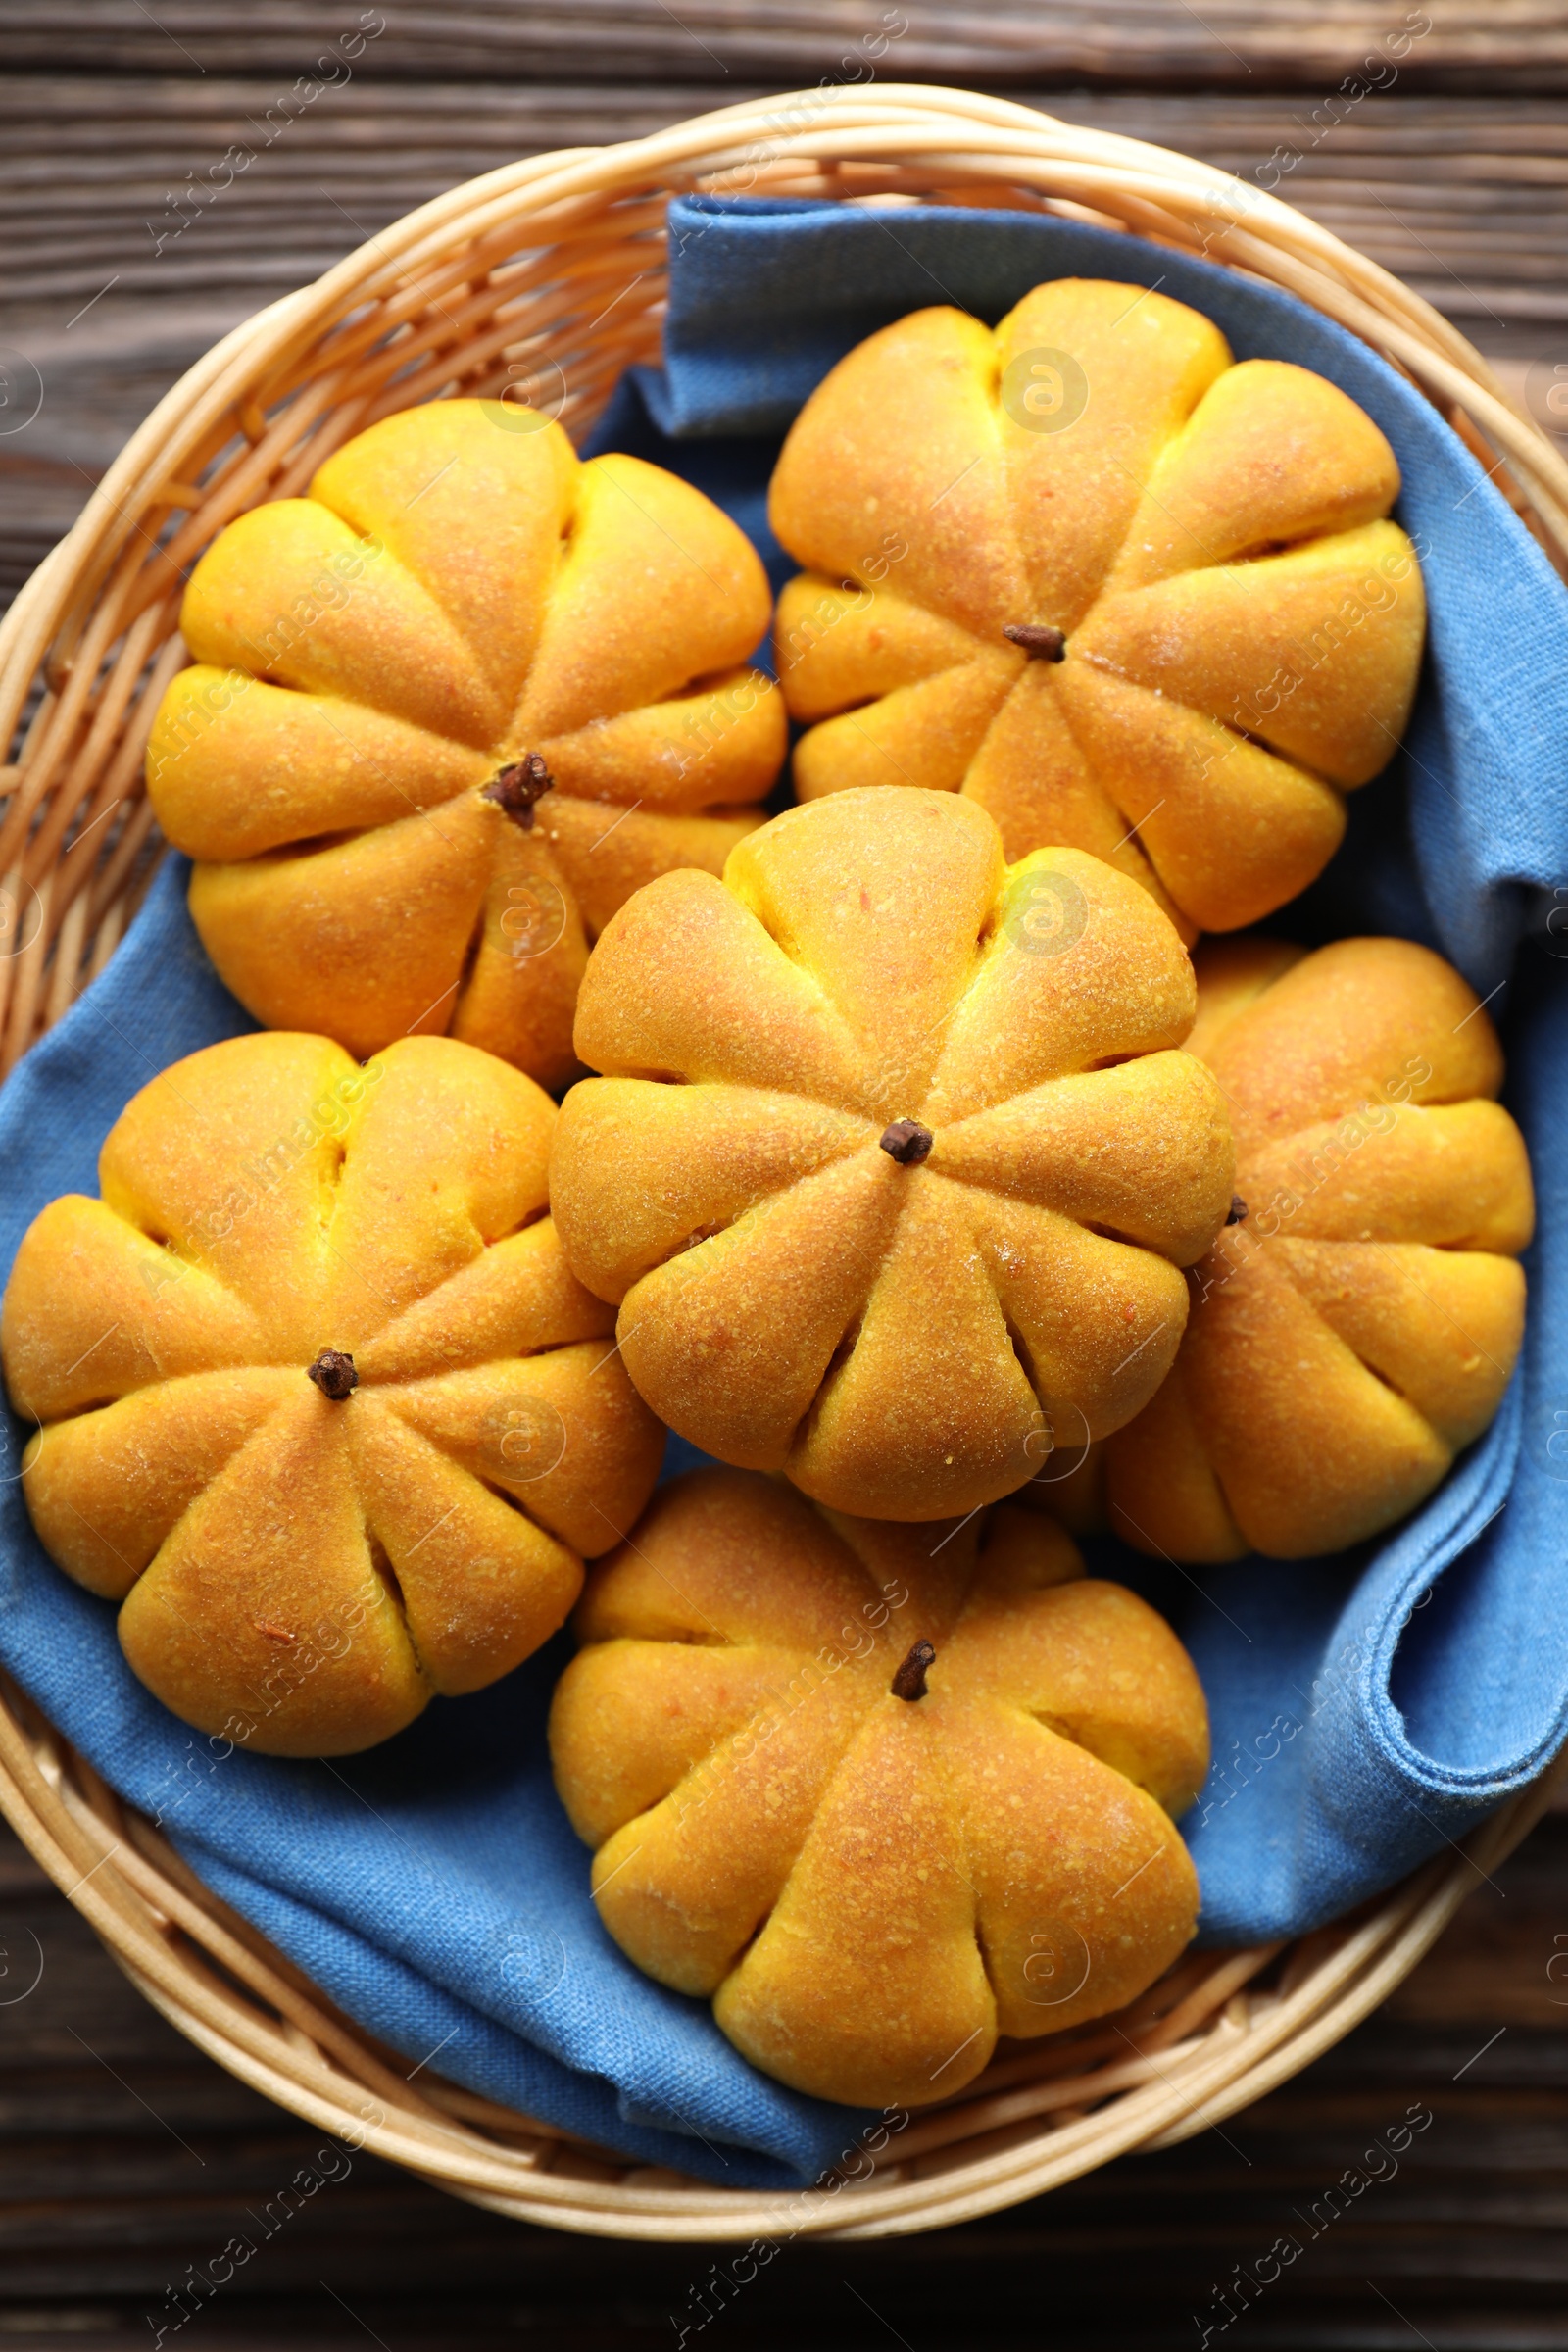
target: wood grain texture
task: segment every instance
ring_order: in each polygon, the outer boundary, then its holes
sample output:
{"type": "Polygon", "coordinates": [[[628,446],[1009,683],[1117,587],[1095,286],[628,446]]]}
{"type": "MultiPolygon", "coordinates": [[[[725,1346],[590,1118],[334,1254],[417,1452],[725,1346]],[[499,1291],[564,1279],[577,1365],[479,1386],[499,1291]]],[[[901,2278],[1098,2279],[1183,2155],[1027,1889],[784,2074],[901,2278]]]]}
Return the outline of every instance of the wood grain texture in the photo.
{"type": "MultiPolygon", "coordinates": [[[[75,1914],[0,1831],[0,2343],[122,2351],[150,2344],[322,2347],[659,2346],[793,2346],[1137,2352],[1200,2343],[1218,2289],[1291,2232],[1302,2253],[1212,2345],[1367,2352],[1568,2352],[1568,1816],[1547,1820],[1380,2015],[1275,2096],[1194,2142],[1117,2164],[1045,2200],[960,2230],[885,2245],[792,2246],[705,2326],[700,2311],[726,2302],[706,2254],[576,2240],[492,2219],[364,2156],[269,2235],[262,2219],[322,2141],[204,2060],[142,2002],[75,1914]],[[1304,2218],[1413,2104],[1434,2115],[1399,2165],[1315,2234],[1304,2218]],[[258,2246],[233,2282],[181,2327],[170,2294],[239,2234],[258,2246]]],[[[389,5],[343,86],[301,97],[362,13],[282,0],[220,9],[214,0],[13,0],[0,14],[0,593],[47,552],[131,427],[221,331],[430,195],[516,155],[635,135],[761,89],[857,78],[887,14],[880,5],[713,0],[467,0],[449,8],[389,5]],[[209,204],[196,193],[231,147],[252,159],[209,204]]],[[[912,5],[876,76],[979,82],[1258,177],[1414,283],[1478,340],[1542,417],[1568,359],[1568,11],[1556,0],[1429,0],[1424,12],[1346,0],[1134,0],[1113,10],[1015,0],[976,9],[912,5]],[[1418,17],[1430,22],[1377,96],[1342,87],[1418,17]]]]}
{"type": "MultiPolygon", "coordinates": [[[[305,106],[279,76],[169,75],[145,80],[97,72],[0,78],[0,592],[10,594],[74,519],[92,482],[166,387],[224,331],[270,298],[315,276],[409,210],[486,169],[550,148],[639,136],[754,90],[701,85],[386,83],[360,76],[305,106]]],[[[1351,105],[1285,96],[1232,97],[1026,92],[1029,101],[1075,122],[1187,151],[1275,190],[1400,275],[1462,325],[1550,427],[1562,421],[1543,406],[1568,363],[1568,100],[1468,101],[1385,94],[1351,105]]],[[[687,68],[677,32],[664,63],[687,68]]]]}
{"type": "Polygon", "coordinates": [[[1391,53],[1409,87],[1529,92],[1568,87],[1568,23],[1551,0],[1427,0],[1420,6],[1365,0],[1120,0],[1114,10],[1074,0],[1003,0],[970,9],[922,0],[552,0],[520,8],[514,0],[465,0],[451,8],[409,0],[324,12],[309,0],[266,0],[239,10],[213,0],[166,0],[154,11],[127,0],[42,0],[42,5],[12,8],[0,29],[0,62],[16,71],[54,65],[63,55],[96,71],[309,74],[343,35],[381,21],[364,52],[364,72],[378,78],[477,75],[523,79],[758,81],[793,86],[825,74],[864,81],[873,59],[880,77],[1007,85],[1065,80],[1235,88],[1329,86],[1391,53]]]}
{"type": "Polygon", "coordinates": [[[914,2352],[1037,2352],[1041,2342],[1122,2352],[1195,2344],[1236,2265],[1249,2273],[1283,2235],[1300,2252],[1216,2343],[1285,2351],[1430,2343],[1439,2352],[1568,2345],[1568,1815],[1555,1813],[1468,1903],[1448,1935],[1381,2014],[1278,2093],[1196,2141],[1116,2164],[1039,2202],[956,2230],[878,2245],[794,2245],[727,2299],[712,2284],[735,2249],[639,2247],[572,2238],[492,2219],[363,2155],[324,2155],[321,2135],[252,2095],[184,2043],[130,1988],[78,1918],[8,1837],[0,1844],[0,2341],[129,2352],[169,2326],[166,2344],[346,2346],[375,2337],[392,2352],[547,2342],[568,2352],[688,2343],[868,2348],[900,2338],[914,2352]],[[209,2269],[231,2238],[256,2250],[175,2333],[180,2280],[209,2269]],[[1412,2112],[1432,2116],[1396,2162],[1368,2156],[1412,2112]],[[324,2184],[281,2220],[281,2192],[302,2171],[324,2184]],[[709,2309],[733,2307],[697,2329],[705,2279],[709,2309]],[[1042,2337],[1042,2282],[1049,2281],[1050,2337],[1042,2337]]]}
{"type": "MultiPolygon", "coordinates": [[[[67,318],[112,279],[119,299],[255,287],[257,301],[318,272],[393,219],[470,175],[550,148],[640,137],[714,105],[760,97],[760,87],[535,85],[387,85],[360,77],[307,105],[292,100],[288,83],[264,77],[134,80],[97,74],[18,76],[0,84],[0,301],[68,303],[67,318]]],[[[1265,185],[1357,244],[1454,316],[1568,317],[1568,100],[1483,103],[1389,95],[1357,103],[1273,95],[1233,99],[1029,92],[1023,101],[1073,122],[1181,149],[1265,185]]]]}

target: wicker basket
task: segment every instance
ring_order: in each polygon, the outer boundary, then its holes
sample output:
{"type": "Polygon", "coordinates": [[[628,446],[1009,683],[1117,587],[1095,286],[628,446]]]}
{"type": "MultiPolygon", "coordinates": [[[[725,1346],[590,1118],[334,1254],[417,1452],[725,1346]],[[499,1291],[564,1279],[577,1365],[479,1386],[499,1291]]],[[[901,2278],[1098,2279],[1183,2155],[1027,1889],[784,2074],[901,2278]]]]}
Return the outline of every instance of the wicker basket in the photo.
{"type": "MultiPolygon", "coordinates": [[[[891,86],[881,91],[816,90],[710,114],[644,141],[552,154],[492,173],[430,204],[230,334],[159,404],[0,626],[0,733],[23,748],[0,783],[0,1071],[8,1070],[109,959],[158,853],[140,773],[146,734],[166,683],[187,659],[175,626],[183,575],[219,528],[246,507],[300,491],[327,454],[378,416],[450,392],[521,395],[585,432],[626,364],[658,358],[668,195],[695,188],[836,197],[893,196],[1039,209],[1139,233],[1282,286],[1364,339],[1414,379],[1477,455],[1562,569],[1568,569],[1568,466],[1457,332],[1393,277],[1274,198],[1188,158],[965,92],[891,86]]],[[[887,2129],[877,2149],[847,2144],[842,2169],[800,2193],[729,2191],[627,2162],[448,2084],[377,2045],[203,1886],[146,1822],[128,1811],[12,1686],[0,1686],[0,1808],[151,2002],[214,2059],[284,2106],[474,2202],[518,2218],[612,2236],[704,2240],[891,2234],[959,2222],[1052,2187],[1131,2149],[1170,2144],[1236,2111],[1305,2065],[1365,2016],[1422,1957],[1471,1887],[1519,1840],[1548,1800],[1545,1781],[1512,1801],[1470,1840],[1354,1918],[1287,1945],[1190,1956],[1118,2019],[1003,2053],[961,2097],[887,2129]]]]}

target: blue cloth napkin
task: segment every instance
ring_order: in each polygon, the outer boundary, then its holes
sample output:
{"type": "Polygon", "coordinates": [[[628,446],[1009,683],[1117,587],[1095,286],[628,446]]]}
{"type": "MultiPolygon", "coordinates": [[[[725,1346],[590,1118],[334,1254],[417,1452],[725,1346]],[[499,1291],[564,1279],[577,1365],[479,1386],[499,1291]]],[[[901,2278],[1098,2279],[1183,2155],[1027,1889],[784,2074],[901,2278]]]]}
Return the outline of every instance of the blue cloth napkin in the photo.
{"type": "MultiPolygon", "coordinates": [[[[913,307],[949,298],[993,318],[1041,278],[1074,271],[1161,286],[1214,316],[1238,351],[1295,358],[1335,378],[1376,416],[1400,455],[1405,526],[1422,535],[1435,625],[1408,786],[1391,776],[1356,799],[1347,850],[1277,927],[1312,939],[1372,927],[1435,941],[1486,989],[1519,964],[1506,1004],[1511,1103],[1531,1143],[1542,1201],[1525,1361],[1498,1421],[1421,1514],[1366,1555],[1282,1567],[1254,1561],[1188,1577],[1101,1543],[1093,1565],[1138,1586],[1171,1615],[1199,1663],[1214,1719],[1215,1772],[1185,1826],[1200,1867],[1208,1941],[1248,1940],[1310,1928],[1390,1883],[1533,1778],[1568,1732],[1568,992],[1549,938],[1515,957],[1530,919],[1568,879],[1568,602],[1530,538],[1419,397],[1364,350],[1287,299],[1137,242],[1036,217],[932,210],[871,213],[692,200],[675,206],[668,370],[625,384],[596,442],[651,457],[699,483],[737,516],[782,579],[792,567],[765,535],[764,487],[780,430],[825,368],[866,331],[913,307]]],[[[565,1637],[487,1693],[442,1702],[381,1750],[331,1765],[250,1757],[188,1731],[140,1689],[120,1656],[112,1610],[56,1572],[33,1538],[17,1479],[24,1432],[10,1424],[0,1473],[0,1658],[122,1794],[154,1815],[207,1882],[287,1951],[343,2008],[418,2065],[636,2157],[738,2187],[808,2181],[851,2150],[863,2118],[788,2092],[746,2067],[700,2005],[663,1991],[632,1970],[601,1932],[587,1890],[587,1862],[550,1788],[543,1726],[565,1637]]],[[[185,862],[170,858],[111,967],[0,1090],[0,1266],[48,1199],[96,1188],[97,1148],[129,1096],[174,1058],[254,1026],[213,975],[184,912],[185,862]]],[[[672,1440],[673,1467],[698,1458],[672,1440]]]]}

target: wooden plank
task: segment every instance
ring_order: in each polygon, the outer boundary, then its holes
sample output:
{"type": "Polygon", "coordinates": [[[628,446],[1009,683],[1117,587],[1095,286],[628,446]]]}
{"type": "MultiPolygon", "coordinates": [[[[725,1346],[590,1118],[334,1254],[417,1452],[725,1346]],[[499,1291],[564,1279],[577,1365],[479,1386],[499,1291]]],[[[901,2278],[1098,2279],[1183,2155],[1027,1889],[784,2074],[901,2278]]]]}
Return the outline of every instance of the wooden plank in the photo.
{"type": "MultiPolygon", "coordinates": [[[[1122,2161],[1051,2197],[961,2230],[884,2245],[788,2246],[710,2342],[870,2347],[892,2330],[916,2352],[1038,2352],[1047,2281],[1052,2340],[1134,2352],[1197,2341],[1217,2291],[1288,2234],[1300,2252],[1226,2343],[1343,2350],[1427,2340],[1439,2352],[1568,2345],[1568,2008],[1563,1967],[1568,1818],[1558,1814],[1466,1905],[1453,1929],[1385,2010],[1292,2084],[1214,2132],[1167,2153],[1122,2161]],[[1410,2120],[1429,2117],[1394,2161],[1368,2155],[1410,2120]],[[1364,2183],[1355,2198],[1328,2194],[1351,2174],[1364,2183]]],[[[44,1955],[37,1988],[0,2011],[0,2340],[122,2351],[151,2343],[172,2288],[240,2236],[257,2252],[171,2342],[187,2352],[224,2343],[342,2346],[373,2334],[392,2352],[485,2351],[534,2331],[564,2352],[673,2343],[721,2249],[605,2244],[518,2227],[456,2202],[363,2155],[282,2226],[277,2194],[303,2165],[322,2174],[321,2135],[263,2102],[193,2051],[132,1990],[74,1913],[0,1832],[0,1967],[44,1955]]]]}
{"type": "MultiPolygon", "coordinates": [[[[40,79],[0,84],[0,303],[43,302],[60,332],[86,303],[253,288],[255,300],[308,279],[395,218],[471,174],[554,146],[643,135],[702,109],[702,89],[625,90],[354,86],[269,135],[265,82],[160,82],[129,106],[123,81],[40,79]]],[[[1328,126],[1293,101],[1097,97],[1076,94],[1029,100],[1070,121],[1182,149],[1276,190],[1410,280],[1454,316],[1568,318],[1568,100],[1515,105],[1382,97],[1328,126]]]]}
{"type": "MultiPolygon", "coordinates": [[[[283,103],[339,28],[293,0],[220,11],[211,0],[48,0],[0,20],[0,339],[40,373],[45,401],[33,425],[0,437],[0,589],[25,575],[160,392],[227,326],[440,190],[518,154],[643,133],[714,105],[846,71],[882,8],[588,0],[569,9],[471,0],[446,11],[393,4],[342,88],[283,103]],[[190,190],[232,146],[253,159],[200,213],[190,190]]],[[[1446,1939],[1378,2017],[1277,2095],[1182,2148],[1118,2164],[1046,2200],[957,2231],[878,2246],[790,2246],[696,2344],[868,2346],[899,2338],[914,2352],[1087,2343],[1110,2352],[1198,2344],[1216,2298],[1288,2231],[1300,2255],[1215,2345],[1346,2352],[1428,2344],[1436,2352],[1568,2352],[1568,1840],[1558,1815],[1466,1907],[1446,1939]],[[1390,2177],[1318,2229],[1309,2217],[1412,2105],[1433,2115],[1390,2177]]],[[[673,2343],[710,2298],[720,2249],[607,2245],[511,2226],[365,2157],[270,2236],[255,2222],[322,2140],[206,2062],[142,2002],[73,1911],[0,1834],[0,2342],[127,2352],[171,2326],[169,2293],[237,2233],[259,2238],[256,2258],[165,2346],[383,2344],[387,2352],[488,2352],[528,2335],[568,2352],[673,2343]],[[45,1959],[37,1989],[8,2003],[33,1941],[45,1959]]],[[[986,79],[1052,111],[1262,176],[1445,307],[1535,398],[1568,357],[1568,13],[1559,6],[1439,0],[1389,94],[1335,101],[1335,84],[1406,12],[1337,0],[1318,10],[1273,0],[1139,0],[1111,12],[1015,0],[967,12],[914,6],[877,77],[986,79]]]]}
{"type": "MultiPolygon", "coordinates": [[[[313,277],[403,213],[482,170],[555,146],[638,136],[704,109],[714,93],[702,87],[353,83],[297,116],[278,117],[274,82],[191,75],[139,83],[100,74],[0,80],[0,346],[11,346],[18,384],[42,380],[44,408],[26,430],[0,436],[0,593],[13,590],[74,519],[92,482],[170,382],[230,325],[278,292],[313,277]]],[[[1298,100],[1076,93],[1029,100],[1071,120],[1178,148],[1266,182],[1424,292],[1500,362],[1515,387],[1551,385],[1551,367],[1568,359],[1568,101],[1375,97],[1326,123],[1298,100]]]]}
{"type": "Polygon", "coordinates": [[[310,0],[264,0],[238,11],[212,0],[165,0],[155,13],[131,0],[47,0],[10,13],[0,31],[0,61],[14,72],[70,65],[122,74],[340,74],[346,46],[357,76],[590,80],[804,83],[912,79],[1021,86],[1065,81],[1253,90],[1266,85],[1329,90],[1351,74],[1393,66],[1405,88],[1534,92],[1568,88],[1568,22],[1552,0],[1423,0],[1420,6],[1361,0],[1205,0],[1201,11],[1179,0],[1120,0],[1114,11],[1073,0],[999,0],[960,10],[934,0],[683,0],[678,11],[658,0],[577,0],[517,7],[513,0],[465,0],[451,8],[401,0],[324,20],[310,0]]]}

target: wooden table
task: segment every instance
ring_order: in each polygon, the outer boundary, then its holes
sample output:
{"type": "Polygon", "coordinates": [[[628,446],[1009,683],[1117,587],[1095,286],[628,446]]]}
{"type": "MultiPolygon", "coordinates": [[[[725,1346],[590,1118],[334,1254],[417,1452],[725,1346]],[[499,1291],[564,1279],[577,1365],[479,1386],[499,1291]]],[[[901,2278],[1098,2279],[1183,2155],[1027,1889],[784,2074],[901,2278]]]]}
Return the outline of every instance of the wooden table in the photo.
{"type": "MultiPolygon", "coordinates": [[[[982,9],[733,0],[466,0],[447,9],[387,0],[348,81],[296,111],[286,97],[362,12],[326,18],[296,0],[4,0],[0,19],[0,577],[12,589],[69,523],[117,446],[172,380],[227,326],[452,182],[537,149],[622,137],[754,93],[845,76],[864,38],[899,23],[876,77],[966,81],[1256,173],[1426,292],[1473,337],[1553,428],[1568,386],[1568,7],[1533,0],[1378,8],[1353,0],[1132,0],[1113,9],[1026,0],[982,9]],[[198,209],[187,191],[232,146],[255,158],[220,200],[198,209]]],[[[1182,2346],[1335,2347],[1528,2352],[1568,2343],[1568,1814],[1557,1813],[1469,1904],[1444,1943],[1383,2013],[1278,2095],[1167,2155],[1123,2161],[1048,2200],[956,2231],[875,2247],[795,2245],[691,2344],[906,2347],[906,2352],[1182,2346]],[[1302,2249],[1244,2317],[1223,2328],[1225,2286],[1285,2236],[1302,2249]],[[1423,2123],[1394,2174],[1367,2151],[1412,2112],[1423,2123]]],[[[640,2249],[521,2229],[457,2203],[364,2156],[266,2242],[215,2302],[177,2330],[179,2280],[256,2224],[319,2137],[237,2085],[161,2023],[14,1842],[0,1843],[0,2343],[94,2346],[245,2344],[598,2348],[676,2345],[710,2262],[698,2249],[640,2249]]]]}
{"type": "MultiPolygon", "coordinates": [[[[1276,2095],[1167,2154],[1122,2160],[1054,2196],[957,2230],[872,2246],[794,2244],[692,2345],[868,2352],[901,2342],[911,2352],[1153,2352],[1199,2345],[1224,2284],[1286,2236],[1302,2249],[1248,2316],[1210,2343],[1280,2352],[1543,2352],[1568,2340],[1568,1814],[1557,1812],[1467,1905],[1442,1944],[1378,2016],[1276,2095]],[[1406,2118],[1415,2128],[1396,2170],[1372,2149],[1406,2118]]],[[[672,2352],[716,2249],[649,2248],[569,2237],[489,2217],[364,2155],[265,2240],[266,2212],[302,2166],[340,2173],[346,2158],[317,2161],[322,2137],[219,2072],[147,2007],[63,1898],[9,1840],[0,1853],[0,2342],[147,2352],[190,2263],[204,2267],[238,2233],[259,2247],[232,2283],[166,2345],[290,2345],[301,2352],[378,2341],[390,2352],[478,2352],[530,2343],[564,2352],[672,2352]]]]}

